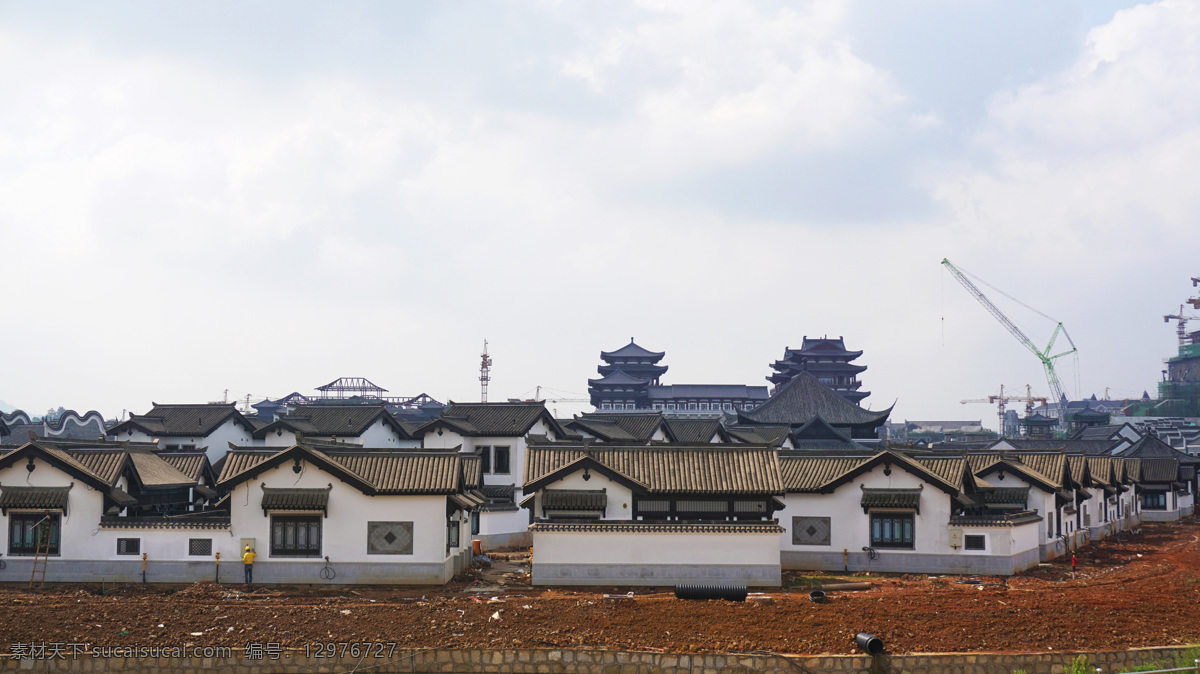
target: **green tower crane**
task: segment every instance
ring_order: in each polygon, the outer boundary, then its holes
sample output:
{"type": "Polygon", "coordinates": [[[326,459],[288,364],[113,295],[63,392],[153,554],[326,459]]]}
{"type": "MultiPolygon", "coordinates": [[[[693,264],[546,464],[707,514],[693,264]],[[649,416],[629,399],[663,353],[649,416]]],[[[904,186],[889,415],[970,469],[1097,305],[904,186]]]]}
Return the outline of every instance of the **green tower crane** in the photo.
{"type": "Polygon", "coordinates": [[[1076,353],[1077,349],[1062,323],[1014,298],[1009,297],[1034,312],[1054,322],[1056,326],[1046,348],[1042,350],[974,285],[964,272],[945,258],[941,263],[964,288],[1024,346],[1038,358],[1043,367],[1053,400],[1060,405],[1060,416],[1065,423],[1065,411],[1060,404],[1064,398],[1064,391],[1054,366],[1054,361],[1064,356],[1076,353]],[[1070,349],[1054,355],[1050,355],[1060,331],[1071,345],[1070,349]]]}

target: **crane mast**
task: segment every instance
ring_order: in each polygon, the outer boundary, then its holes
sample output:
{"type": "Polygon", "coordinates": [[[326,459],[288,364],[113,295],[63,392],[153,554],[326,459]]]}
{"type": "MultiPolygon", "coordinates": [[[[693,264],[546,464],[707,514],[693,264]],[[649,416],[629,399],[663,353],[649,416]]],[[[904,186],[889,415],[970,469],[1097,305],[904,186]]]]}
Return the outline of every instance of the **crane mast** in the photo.
{"type": "Polygon", "coordinates": [[[974,298],[1024,346],[1038,358],[1042,365],[1053,401],[1060,404],[1060,416],[1065,422],[1065,409],[1061,409],[1061,401],[1065,398],[1063,387],[1054,366],[1054,361],[1059,358],[1077,352],[1075,346],[1066,331],[1062,323],[1058,322],[1045,349],[1041,349],[997,307],[990,300],[962,271],[947,259],[943,259],[942,263],[952,275],[974,298]],[[1051,356],[1051,351],[1060,332],[1064,335],[1071,345],[1071,349],[1051,356]]]}

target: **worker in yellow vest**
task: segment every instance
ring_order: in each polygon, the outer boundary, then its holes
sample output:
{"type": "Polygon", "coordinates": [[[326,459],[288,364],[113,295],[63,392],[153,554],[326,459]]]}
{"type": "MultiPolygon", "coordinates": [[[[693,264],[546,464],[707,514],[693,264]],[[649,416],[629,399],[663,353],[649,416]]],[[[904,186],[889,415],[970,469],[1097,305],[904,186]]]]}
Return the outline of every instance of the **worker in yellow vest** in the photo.
{"type": "Polygon", "coordinates": [[[245,584],[249,586],[252,584],[253,574],[253,564],[257,554],[252,550],[250,546],[246,546],[243,556],[243,560],[245,571],[245,584]]]}

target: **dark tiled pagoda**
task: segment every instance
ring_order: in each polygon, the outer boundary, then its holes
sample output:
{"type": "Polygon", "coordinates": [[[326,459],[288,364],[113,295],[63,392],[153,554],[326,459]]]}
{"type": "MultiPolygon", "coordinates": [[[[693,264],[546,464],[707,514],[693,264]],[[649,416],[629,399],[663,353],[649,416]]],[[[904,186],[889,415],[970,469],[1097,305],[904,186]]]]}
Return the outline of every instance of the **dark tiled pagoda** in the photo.
{"type": "Polygon", "coordinates": [[[636,344],[631,337],[630,343],[613,352],[601,351],[601,358],[604,363],[597,368],[601,378],[588,380],[591,404],[599,411],[624,411],[657,410],[671,416],[719,416],[724,412],[753,408],[767,398],[767,387],[717,384],[685,384],[661,385],[661,377],[669,368],[658,364],[666,353],[650,351],[636,344]]]}
{"type": "Polygon", "coordinates": [[[848,401],[858,404],[871,393],[859,390],[861,385],[856,377],[868,368],[851,362],[862,355],[862,351],[846,350],[842,336],[835,339],[825,337],[811,339],[805,336],[800,349],[785,348],[784,358],[776,361],[770,366],[776,371],[766,378],[778,388],[790,381],[801,372],[807,371],[814,375],[819,382],[831,388],[848,401]]]}
{"type": "Polygon", "coordinates": [[[656,364],[665,356],[665,352],[653,352],[638,346],[632,338],[629,344],[613,352],[601,352],[601,358],[605,364],[598,367],[598,373],[606,377],[620,371],[636,379],[644,379],[650,384],[659,386],[661,376],[666,373],[669,367],[656,364]]]}

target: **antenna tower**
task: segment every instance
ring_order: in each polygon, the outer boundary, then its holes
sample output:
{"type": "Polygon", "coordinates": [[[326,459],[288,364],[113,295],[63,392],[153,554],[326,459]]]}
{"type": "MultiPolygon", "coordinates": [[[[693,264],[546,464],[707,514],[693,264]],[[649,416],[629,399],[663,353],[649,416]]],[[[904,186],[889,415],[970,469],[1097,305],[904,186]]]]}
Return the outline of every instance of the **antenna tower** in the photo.
{"type": "Polygon", "coordinates": [[[481,356],[481,366],[479,379],[481,383],[481,402],[487,403],[487,394],[488,384],[490,380],[490,369],[492,364],[492,360],[487,351],[487,341],[485,338],[483,349],[481,356]]]}

